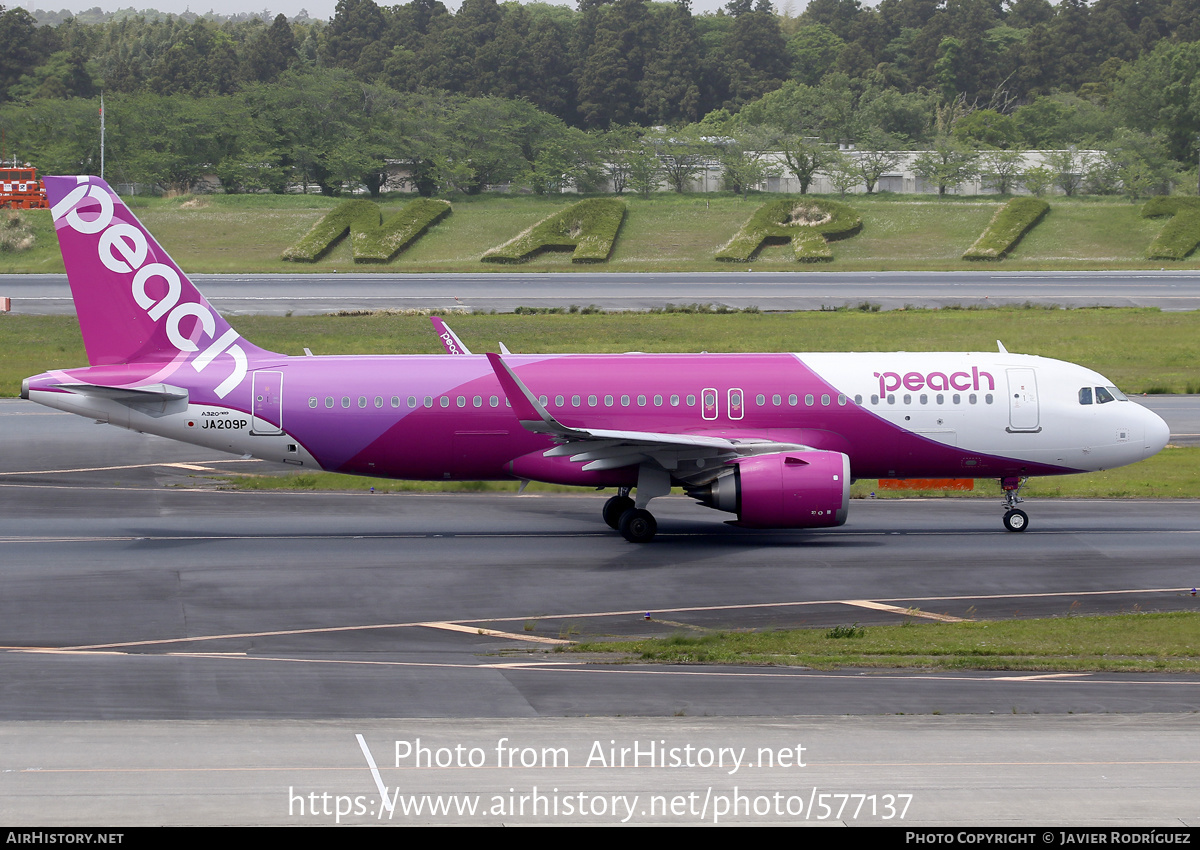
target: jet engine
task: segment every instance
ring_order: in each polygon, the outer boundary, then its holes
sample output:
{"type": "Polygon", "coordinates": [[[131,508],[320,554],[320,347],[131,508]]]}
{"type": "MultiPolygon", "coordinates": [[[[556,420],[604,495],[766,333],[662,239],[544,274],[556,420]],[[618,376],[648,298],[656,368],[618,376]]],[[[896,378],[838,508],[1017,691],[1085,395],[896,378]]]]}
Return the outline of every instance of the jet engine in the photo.
{"type": "Polygon", "coordinates": [[[737,514],[735,525],[752,528],[812,528],[840,526],[845,522],[848,510],[850,481],[849,457],[845,454],[831,451],[796,451],[742,458],[731,463],[732,468],[707,483],[686,488],[689,495],[708,507],[737,514]]]}

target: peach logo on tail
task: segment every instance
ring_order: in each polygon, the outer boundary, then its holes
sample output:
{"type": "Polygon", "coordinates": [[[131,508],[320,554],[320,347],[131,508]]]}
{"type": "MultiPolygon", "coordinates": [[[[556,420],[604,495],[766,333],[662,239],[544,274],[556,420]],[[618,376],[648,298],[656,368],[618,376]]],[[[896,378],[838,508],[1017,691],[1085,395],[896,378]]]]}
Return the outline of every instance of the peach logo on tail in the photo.
{"type": "Polygon", "coordinates": [[[233,360],[233,372],[215,388],[216,396],[223,398],[242,382],[247,372],[247,360],[244,350],[236,342],[241,336],[231,328],[214,340],[216,319],[207,305],[193,301],[181,301],[182,283],[178,272],[169,265],[156,262],[146,263],[149,248],[144,231],[131,224],[112,221],[114,212],[113,199],[104,188],[88,183],[81,177],[81,183],[51,209],[54,222],[62,220],[76,232],[87,235],[98,235],[97,248],[99,261],[112,273],[132,276],[129,286],[133,298],[153,322],[163,321],[169,343],[182,353],[201,352],[189,360],[196,373],[203,372],[220,354],[228,354],[233,360]],[[100,208],[88,217],[79,209],[80,203],[89,198],[100,208]],[[189,316],[197,320],[190,335],[184,333],[180,324],[189,316]],[[202,337],[212,340],[202,351],[196,341],[202,337]]]}
{"type": "Polygon", "coordinates": [[[455,338],[449,332],[445,332],[439,335],[448,350],[448,353],[455,354],[460,354],[464,353],[460,349],[455,338]]]}

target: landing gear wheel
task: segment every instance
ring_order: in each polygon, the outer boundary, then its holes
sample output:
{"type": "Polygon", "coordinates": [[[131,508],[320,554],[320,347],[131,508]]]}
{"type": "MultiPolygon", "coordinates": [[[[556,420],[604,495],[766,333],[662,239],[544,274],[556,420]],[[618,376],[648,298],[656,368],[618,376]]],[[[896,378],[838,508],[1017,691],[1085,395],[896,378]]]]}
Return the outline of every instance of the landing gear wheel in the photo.
{"type": "Polygon", "coordinates": [[[618,529],[628,542],[639,543],[647,543],[653,539],[657,531],[657,524],[652,514],[647,510],[633,508],[622,513],[619,523],[618,529]]]}
{"type": "Polygon", "coordinates": [[[627,511],[635,507],[634,500],[626,496],[617,495],[611,497],[606,501],[602,510],[602,515],[605,522],[611,529],[618,530],[621,516],[627,511]]]}
{"type": "Polygon", "coordinates": [[[1017,532],[1022,532],[1027,529],[1029,520],[1027,515],[1023,510],[1015,509],[1006,513],[1003,520],[1004,526],[1008,531],[1017,532]]]}

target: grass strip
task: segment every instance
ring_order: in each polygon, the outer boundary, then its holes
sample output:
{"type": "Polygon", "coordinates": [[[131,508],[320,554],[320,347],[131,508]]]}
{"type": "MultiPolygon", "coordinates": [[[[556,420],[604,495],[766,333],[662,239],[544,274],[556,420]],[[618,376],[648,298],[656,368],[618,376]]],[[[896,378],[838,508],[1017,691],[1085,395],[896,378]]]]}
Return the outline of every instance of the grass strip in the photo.
{"type": "Polygon", "coordinates": [[[941,670],[1087,671],[1200,673],[1200,612],[1134,613],[1109,616],[1068,616],[1046,619],[936,623],[920,622],[916,609],[897,625],[860,627],[856,624],[828,629],[795,629],[766,632],[720,632],[708,634],[676,634],[660,639],[597,641],[577,644],[565,651],[621,654],[624,660],[678,664],[732,664],[812,667],[816,669],[853,668],[915,668],[941,670]]]}
{"type": "MultiPolygon", "coordinates": [[[[880,351],[995,351],[995,340],[1002,340],[1009,351],[1072,361],[1100,372],[1128,393],[1200,393],[1200,312],[1164,312],[1154,309],[1044,309],[1034,306],[971,310],[817,311],[793,313],[642,312],[604,313],[585,308],[560,314],[453,314],[451,325],[472,350],[482,351],[499,339],[518,352],[645,352],[880,351]]],[[[354,316],[235,316],[230,321],[245,338],[269,350],[300,356],[306,346],[318,354],[441,354],[440,344],[424,316],[380,312],[354,316]]],[[[16,396],[22,378],[51,369],[86,365],[86,357],[74,316],[28,316],[0,314],[0,396],[16,396]]]]}
{"type": "MultiPolygon", "coordinates": [[[[1169,447],[1157,455],[1137,464],[1101,472],[1031,479],[1022,490],[1022,496],[1031,499],[1058,498],[1169,498],[1200,499],[1200,447],[1169,447]]],[[[387,493],[416,492],[517,492],[518,482],[435,481],[427,482],[369,478],[322,472],[289,472],[286,468],[267,465],[265,469],[278,471],[252,476],[221,476],[221,486],[232,490],[341,491],[387,493]]],[[[1003,495],[998,484],[992,479],[979,479],[973,491],[879,492],[877,481],[864,479],[855,482],[851,489],[852,499],[943,498],[993,499],[999,507],[1003,495]]],[[[582,493],[579,487],[534,483],[525,492],[582,493]]],[[[731,515],[712,512],[713,520],[730,519],[731,515]]]]}

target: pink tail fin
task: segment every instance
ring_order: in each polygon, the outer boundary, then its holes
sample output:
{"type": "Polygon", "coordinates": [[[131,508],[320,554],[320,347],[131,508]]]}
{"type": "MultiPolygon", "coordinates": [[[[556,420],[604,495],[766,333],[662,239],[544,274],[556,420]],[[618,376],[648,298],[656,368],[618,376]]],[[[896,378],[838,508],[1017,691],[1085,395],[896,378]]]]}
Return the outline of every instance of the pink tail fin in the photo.
{"type": "Polygon", "coordinates": [[[211,366],[217,395],[221,398],[238,385],[247,372],[248,359],[266,353],[242,339],[212,307],[108,185],[97,177],[45,177],[45,185],[89,360],[92,365],[165,362],[190,363],[195,372],[203,372],[211,366]]]}

